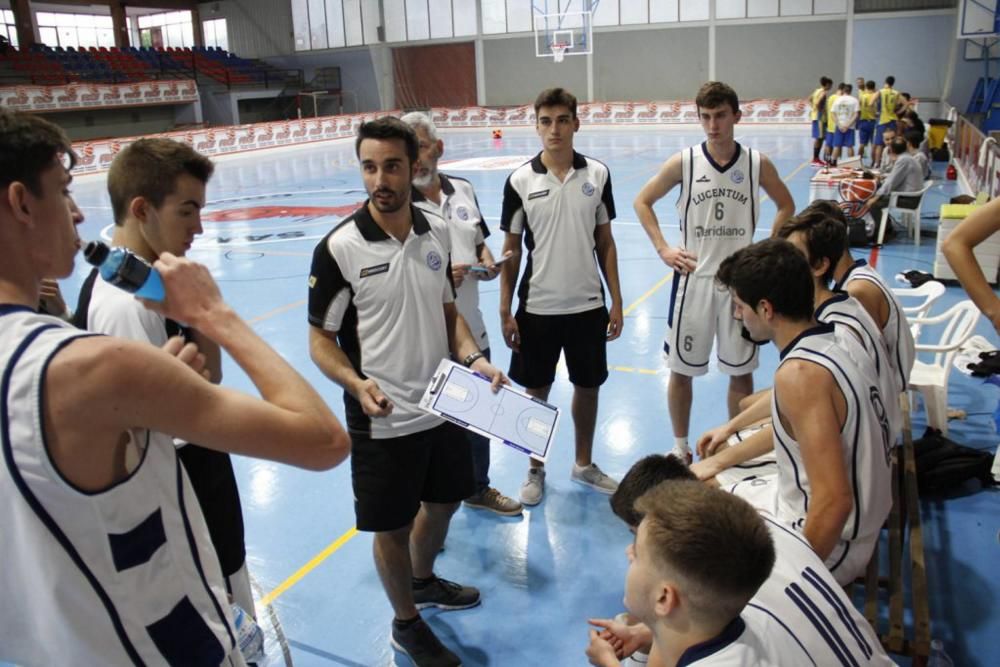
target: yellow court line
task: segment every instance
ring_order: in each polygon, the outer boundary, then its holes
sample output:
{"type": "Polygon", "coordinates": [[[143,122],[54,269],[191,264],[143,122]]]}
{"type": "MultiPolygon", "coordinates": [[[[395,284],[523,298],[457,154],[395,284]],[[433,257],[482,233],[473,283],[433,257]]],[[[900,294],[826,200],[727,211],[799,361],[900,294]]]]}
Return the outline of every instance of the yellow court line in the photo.
{"type": "MultiPolygon", "coordinates": [[[[782,178],[783,182],[786,182],[790,179],[796,175],[803,169],[812,163],[809,161],[805,161],[796,168],[790,173],[782,178]]],[[[765,195],[760,199],[760,203],[763,203],[769,199],[769,197],[765,192],[765,195]]]]}
{"type": "Polygon", "coordinates": [[[260,606],[265,607],[273,603],[277,598],[303,578],[323,562],[327,558],[338,550],[347,542],[358,534],[356,527],[352,527],[304,565],[261,599],[260,606]]]}
{"type": "Polygon", "coordinates": [[[646,292],[624,310],[623,316],[628,316],[635,308],[661,288],[672,276],[674,272],[671,271],[646,292]]]}
{"type": "Polygon", "coordinates": [[[248,323],[252,325],[259,323],[265,320],[288,311],[299,307],[307,303],[307,299],[301,299],[282,306],[250,319],[248,323]]]}

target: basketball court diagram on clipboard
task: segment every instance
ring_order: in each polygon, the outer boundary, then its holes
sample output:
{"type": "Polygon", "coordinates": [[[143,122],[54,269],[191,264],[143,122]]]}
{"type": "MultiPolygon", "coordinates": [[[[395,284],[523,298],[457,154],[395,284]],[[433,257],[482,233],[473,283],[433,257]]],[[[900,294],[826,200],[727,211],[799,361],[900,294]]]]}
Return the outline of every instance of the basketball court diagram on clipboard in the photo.
{"type": "Polygon", "coordinates": [[[499,392],[493,393],[490,381],[471,370],[449,360],[442,360],[420,402],[420,407],[424,410],[442,417],[467,429],[503,443],[541,461],[546,460],[557,429],[560,413],[558,408],[506,385],[502,386],[499,392]]]}

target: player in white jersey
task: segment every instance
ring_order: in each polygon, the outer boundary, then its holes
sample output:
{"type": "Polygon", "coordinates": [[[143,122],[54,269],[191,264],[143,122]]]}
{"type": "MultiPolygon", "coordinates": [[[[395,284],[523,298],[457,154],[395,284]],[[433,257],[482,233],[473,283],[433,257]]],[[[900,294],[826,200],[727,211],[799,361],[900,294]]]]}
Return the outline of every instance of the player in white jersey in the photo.
{"type": "Polygon", "coordinates": [[[740,499],[692,481],[692,475],[676,458],[652,455],[637,462],[623,480],[612,501],[612,507],[637,535],[629,550],[630,564],[625,602],[638,624],[629,626],[609,619],[590,620],[601,632],[593,631],[587,653],[592,665],[618,667],[620,659],[650,646],[648,667],[671,665],[891,665],[874,632],[802,537],[740,499]],[[737,593],[740,584],[756,578],[765,575],[757,587],[737,593]],[[711,612],[699,607],[708,602],[711,612]]]}
{"type": "Polygon", "coordinates": [[[801,532],[843,585],[862,572],[890,507],[889,425],[872,359],[856,337],[836,334],[834,324],[813,324],[814,288],[809,266],[802,254],[787,241],[776,239],[761,242],[737,252],[720,266],[719,281],[733,292],[735,318],[741,319],[755,340],[772,340],[781,351],[781,361],[776,372],[771,399],[771,415],[779,472],[776,483],[736,489],[737,494],[753,490],[753,502],[801,532]]]}
{"type": "Polygon", "coordinates": [[[116,665],[127,664],[242,665],[222,576],[197,502],[170,439],[153,432],[167,433],[214,448],[319,469],[331,468],[349,455],[347,436],[320,396],[227,306],[205,267],[165,254],[155,263],[166,288],[166,299],[154,308],[165,316],[190,323],[224,348],[252,379],[265,398],[264,402],[209,383],[198,373],[204,365],[195,348],[172,340],[167,351],[142,343],[81,333],[57,318],[35,314],[42,279],[69,276],[80,242],[75,228],[83,219],[68,190],[74,158],[68,138],[55,125],[35,116],[0,109],[0,274],[0,401],[3,460],[0,469],[0,595],[15,602],[0,609],[0,660],[23,665],[116,665]]]}
{"type": "Polygon", "coordinates": [[[707,141],[670,157],[657,174],[645,185],[634,202],[635,211],[661,260],[674,271],[667,335],[664,344],[670,375],[667,394],[677,455],[690,459],[688,436],[693,391],[692,378],[707,373],[713,342],[717,342],[718,369],[730,377],[727,401],[730,416],[737,414],[740,399],[753,393],[753,371],[758,366],[756,346],[742,336],[741,326],[732,320],[729,293],[718,290],[713,279],[720,262],[733,251],[751,244],[760,211],[759,186],[763,188],[777,206],[775,229],[794,212],[794,202],[772,163],[765,156],[734,141],[734,128],[741,118],[736,92],[723,82],[708,82],[699,91],[696,101],[707,141]],[[676,247],[667,244],[652,206],[677,185],[682,186],[678,203],[682,240],[676,247]]]}
{"type": "MultiPolygon", "coordinates": [[[[444,151],[444,142],[439,138],[433,121],[422,112],[411,112],[400,118],[414,130],[418,140],[420,167],[413,181],[412,199],[414,206],[441,216],[447,224],[451,240],[452,276],[456,292],[455,302],[458,311],[465,320],[481,352],[487,359],[491,358],[490,344],[479,302],[479,281],[492,281],[500,272],[485,241],[490,231],[484,219],[471,183],[459,177],[438,172],[438,162],[444,151]]],[[[489,484],[490,440],[468,430],[465,434],[470,443],[475,477],[475,493],[463,502],[468,507],[488,510],[504,516],[519,515],[523,509],[521,503],[501,493],[489,484]]]]}

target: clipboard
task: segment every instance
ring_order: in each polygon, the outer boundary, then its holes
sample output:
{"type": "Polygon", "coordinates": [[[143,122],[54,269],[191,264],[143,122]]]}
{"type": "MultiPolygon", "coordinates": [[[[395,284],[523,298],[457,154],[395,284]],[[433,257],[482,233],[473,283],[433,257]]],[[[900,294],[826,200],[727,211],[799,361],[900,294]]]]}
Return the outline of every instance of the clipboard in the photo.
{"type": "Polygon", "coordinates": [[[446,419],[463,428],[495,440],[542,462],[546,461],[557,430],[560,414],[559,408],[506,385],[501,386],[500,391],[494,394],[489,379],[448,359],[442,359],[419,403],[420,409],[446,419]]]}

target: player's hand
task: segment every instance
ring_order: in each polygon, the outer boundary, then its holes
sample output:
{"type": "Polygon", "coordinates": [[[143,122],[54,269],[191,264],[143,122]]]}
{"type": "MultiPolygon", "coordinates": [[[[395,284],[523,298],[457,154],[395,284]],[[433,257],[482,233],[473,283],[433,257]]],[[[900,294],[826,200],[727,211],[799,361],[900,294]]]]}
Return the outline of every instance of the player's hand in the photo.
{"type": "Polygon", "coordinates": [[[501,315],[501,324],[505,343],[512,351],[519,352],[520,341],[519,328],[516,320],[513,315],[508,314],[506,315],[501,315]]]}
{"type": "Polygon", "coordinates": [[[602,630],[597,635],[608,642],[615,650],[617,658],[622,659],[651,644],[652,636],[647,627],[643,624],[629,625],[610,619],[587,619],[590,624],[602,630]]]}
{"type": "Polygon", "coordinates": [[[700,436],[697,442],[696,450],[700,459],[704,459],[710,457],[726,445],[731,432],[727,425],[723,425],[709,430],[700,436]]]}
{"type": "Polygon", "coordinates": [[[206,366],[206,356],[200,352],[198,346],[192,342],[186,342],[182,336],[172,336],[162,347],[162,349],[179,360],[207,380],[211,381],[211,372],[206,366]]]}
{"type": "Polygon", "coordinates": [[[722,471],[722,467],[718,463],[718,459],[711,457],[709,458],[700,460],[694,463],[689,466],[690,471],[701,481],[709,480],[715,477],[718,473],[722,471]]]}
{"type": "Polygon", "coordinates": [[[621,304],[613,302],[609,314],[609,320],[607,332],[607,340],[612,341],[616,339],[621,335],[623,328],[623,314],[621,304]]]}
{"type": "Polygon", "coordinates": [[[684,248],[669,246],[658,251],[659,256],[666,265],[683,275],[693,272],[697,266],[697,256],[684,248]]]}
{"type": "Polygon", "coordinates": [[[586,654],[591,665],[598,667],[620,667],[620,663],[616,654],[615,650],[609,642],[601,637],[594,629],[589,630],[590,642],[586,650],[586,654]]]}
{"type": "Polygon", "coordinates": [[[164,251],[153,265],[162,277],[166,297],[161,303],[139,298],[145,307],[176,321],[184,322],[208,334],[212,329],[212,325],[220,319],[221,310],[228,308],[222,298],[218,286],[205,266],[164,251]]]}
{"type": "Polygon", "coordinates": [[[365,380],[360,380],[355,391],[355,394],[360,403],[365,414],[371,417],[384,417],[388,415],[392,412],[394,406],[392,402],[381,390],[376,382],[370,378],[365,380]]]}
{"type": "Polygon", "coordinates": [[[53,279],[43,279],[40,283],[40,305],[43,312],[47,314],[62,318],[67,313],[67,307],[62,295],[58,282],[53,279]]]}
{"type": "Polygon", "coordinates": [[[502,385],[510,385],[510,381],[504,373],[493,365],[484,357],[481,357],[471,364],[471,369],[490,380],[493,393],[497,393],[502,385]]]}
{"type": "Polygon", "coordinates": [[[456,289],[460,287],[469,273],[470,264],[452,264],[451,267],[453,284],[456,289]]]}

